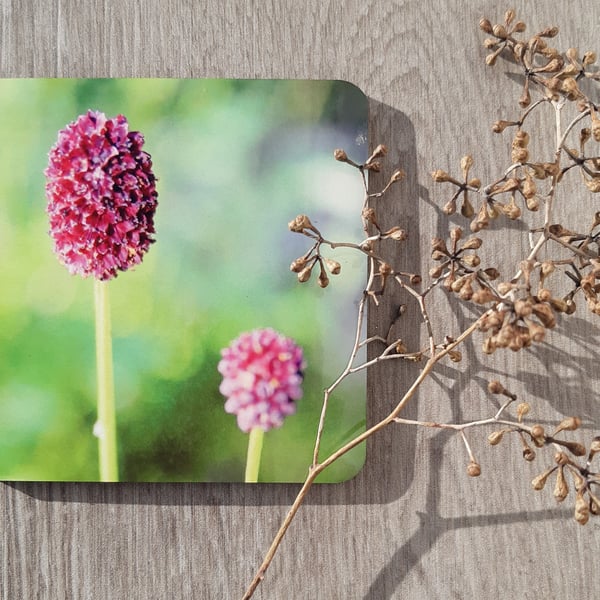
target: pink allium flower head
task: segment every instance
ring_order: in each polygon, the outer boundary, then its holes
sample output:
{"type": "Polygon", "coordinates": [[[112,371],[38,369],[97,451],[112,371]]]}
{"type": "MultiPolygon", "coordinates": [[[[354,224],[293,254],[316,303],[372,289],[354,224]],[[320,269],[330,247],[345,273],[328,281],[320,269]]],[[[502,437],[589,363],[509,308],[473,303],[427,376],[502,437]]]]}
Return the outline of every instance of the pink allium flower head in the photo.
{"type": "Polygon", "coordinates": [[[45,171],[47,206],[55,253],[70,272],[103,280],[114,278],[119,271],[124,271],[139,263],[154,240],[154,215],[157,204],[157,193],[150,155],[142,150],[144,139],[140,132],[129,131],[127,119],[122,115],[109,119],[102,113],[90,110],[59,132],[57,142],[49,151],[49,164],[45,171]]]}
{"type": "Polygon", "coordinates": [[[224,376],[219,390],[226,398],[225,411],[237,415],[237,424],[242,431],[247,432],[256,427],[261,427],[264,431],[281,426],[285,417],[294,413],[296,409],[295,401],[302,397],[301,385],[305,366],[302,349],[290,339],[283,336],[272,329],[258,329],[251,332],[242,334],[221,352],[222,357],[217,370],[224,376]]]}

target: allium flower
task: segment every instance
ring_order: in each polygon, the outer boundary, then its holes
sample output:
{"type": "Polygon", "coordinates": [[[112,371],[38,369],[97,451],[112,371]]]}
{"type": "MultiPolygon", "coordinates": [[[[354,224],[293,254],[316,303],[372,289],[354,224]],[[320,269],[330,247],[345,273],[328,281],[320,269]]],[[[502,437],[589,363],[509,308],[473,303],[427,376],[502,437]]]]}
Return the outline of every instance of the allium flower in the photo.
{"type": "Polygon", "coordinates": [[[285,417],[294,413],[296,409],[295,401],[302,397],[301,385],[305,366],[302,349],[291,340],[269,328],[256,330],[242,334],[227,347],[221,351],[222,358],[218,365],[218,371],[224,376],[219,390],[226,398],[225,411],[237,415],[237,424],[242,431],[247,432],[258,426],[267,432],[271,428],[281,426],[285,417]]]}
{"type": "Polygon", "coordinates": [[[124,271],[141,262],[143,256],[154,241],[154,215],[157,204],[157,194],[150,155],[142,150],[144,139],[140,132],[129,131],[127,119],[121,115],[108,120],[103,113],[90,110],[58,133],[58,142],[49,151],[49,164],[45,171],[47,206],[55,253],[72,274],[91,275],[102,281],[116,277],[118,271],[124,271]]]}

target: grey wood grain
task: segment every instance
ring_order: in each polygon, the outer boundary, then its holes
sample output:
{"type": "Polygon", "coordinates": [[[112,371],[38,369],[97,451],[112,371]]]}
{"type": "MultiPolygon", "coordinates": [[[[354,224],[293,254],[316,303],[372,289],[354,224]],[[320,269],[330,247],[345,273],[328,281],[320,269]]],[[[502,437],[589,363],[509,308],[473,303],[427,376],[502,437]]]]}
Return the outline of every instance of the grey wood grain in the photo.
{"type": "MultiPolygon", "coordinates": [[[[514,115],[520,85],[507,76],[508,67],[485,69],[477,22],[482,15],[499,20],[505,8],[493,0],[458,1],[307,0],[303,2],[152,0],[1,0],[0,75],[4,77],[59,76],[75,77],[122,76],[339,78],[355,82],[370,97],[372,143],[384,142],[391,148],[388,174],[400,164],[409,176],[380,212],[386,225],[401,223],[410,230],[411,240],[398,258],[409,268],[427,269],[430,236],[442,234],[448,223],[434,207],[444,202],[443,192],[430,183],[429,171],[437,167],[456,170],[461,155],[472,151],[483,178],[490,178],[505,161],[505,143],[490,134],[490,123],[501,116],[514,115]]],[[[528,481],[544,467],[523,463],[518,447],[487,448],[483,433],[474,444],[485,471],[479,479],[466,478],[464,450],[456,436],[398,428],[387,430],[368,444],[368,464],[359,476],[347,484],[316,487],[300,512],[256,597],[265,599],[510,598],[590,598],[600,596],[600,580],[597,576],[598,522],[582,528],[572,521],[569,508],[556,507],[550,493],[534,494],[528,481]]],[[[3,600],[40,599],[195,599],[240,597],[294,496],[298,486],[10,483],[0,485],[0,511],[3,531],[0,564],[0,596],[3,600]]],[[[482,361],[477,341],[467,347],[462,365],[443,365],[438,376],[425,387],[411,413],[448,420],[488,414],[490,401],[484,391],[487,378],[502,377],[544,415],[579,413],[590,427],[600,422],[598,399],[598,323],[583,315],[576,317],[571,333],[559,328],[544,349],[517,355],[501,353],[482,361]]],[[[597,49],[600,7],[597,3],[519,0],[512,3],[533,30],[555,23],[561,27],[560,45],[597,49]]],[[[370,421],[386,413],[419,367],[387,365],[372,372],[369,381],[370,421]]],[[[442,330],[457,331],[469,312],[442,303],[431,315],[442,330]]],[[[385,331],[402,297],[388,299],[369,317],[371,330],[385,331]]],[[[508,246],[518,250],[517,229],[491,244],[492,260],[505,261],[508,246]]],[[[411,324],[398,324],[410,341],[423,334],[411,324]]]]}

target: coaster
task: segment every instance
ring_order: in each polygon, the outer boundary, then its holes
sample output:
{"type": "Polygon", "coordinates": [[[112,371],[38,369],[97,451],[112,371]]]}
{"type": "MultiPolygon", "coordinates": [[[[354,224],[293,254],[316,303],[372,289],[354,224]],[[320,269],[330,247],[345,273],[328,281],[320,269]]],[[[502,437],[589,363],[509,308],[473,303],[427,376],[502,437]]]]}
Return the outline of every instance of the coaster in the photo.
{"type": "MultiPolygon", "coordinates": [[[[355,333],[356,311],[367,269],[362,256],[335,251],[343,270],[327,288],[299,283],[289,264],[308,250],[311,241],[288,230],[288,221],[306,213],[329,240],[361,240],[360,209],[363,193],[358,173],[333,159],[333,149],[342,148],[358,162],[367,158],[367,99],[354,85],[337,81],[121,79],[0,80],[0,153],[0,282],[0,478],[5,480],[174,482],[179,481],[217,481],[302,482],[310,464],[324,390],[345,366],[355,333]]],[[[366,380],[359,376],[347,381],[331,399],[321,451],[332,451],[365,428],[366,380]]],[[[319,481],[341,481],[355,476],[365,460],[362,446],[338,461],[319,481]]]]}

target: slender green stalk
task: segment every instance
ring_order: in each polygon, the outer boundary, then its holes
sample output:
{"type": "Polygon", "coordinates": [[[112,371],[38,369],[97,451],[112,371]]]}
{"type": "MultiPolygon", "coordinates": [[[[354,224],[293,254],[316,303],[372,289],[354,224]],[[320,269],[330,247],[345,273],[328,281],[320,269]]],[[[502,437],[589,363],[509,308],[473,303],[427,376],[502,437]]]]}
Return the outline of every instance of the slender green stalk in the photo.
{"type": "Polygon", "coordinates": [[[258,479],[259,470],[264,437],[264,430],[260,427],[254,427],[250,432],[249,437],[245,476],[245,483],[256,483],[258,479]]]}
{"type": "Polygon", "coordinates": [[[95,298],[96,348],[97,382],[97,402],[98,418],[97,427],[99,442],[99,462],[100,480],[106,482],[113,482],[118,481],[118,471],[116,425],[112,349],[112,341],[108,282],[95,280],[94,294],[95,298]]]}

